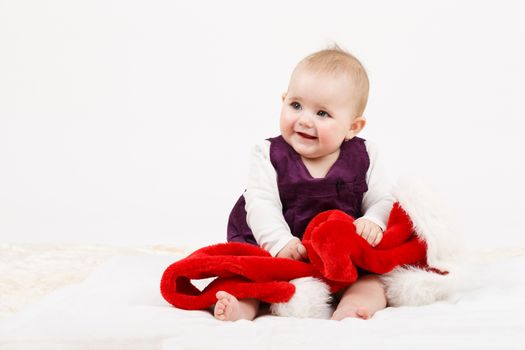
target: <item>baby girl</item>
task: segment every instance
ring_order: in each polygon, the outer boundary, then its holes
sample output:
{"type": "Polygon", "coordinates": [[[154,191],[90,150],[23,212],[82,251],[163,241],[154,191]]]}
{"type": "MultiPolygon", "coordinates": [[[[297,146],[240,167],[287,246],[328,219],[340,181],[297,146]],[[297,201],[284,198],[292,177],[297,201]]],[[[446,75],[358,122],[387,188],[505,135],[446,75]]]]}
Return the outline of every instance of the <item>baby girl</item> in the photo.
{"type": "MultiPolygon", "coordinates": [[[[363,115],[367,103],[369,88],[367,73],[357,58],[336,46],[332,48],[314,53],[298,63],[291,76],[288,89],[282,96],[282,107],[280,117],[280,136],[267,139],[253,148],[247,187],[230,214],[227,236],[228,241],[244,242],[258,245],[275,257],[302,260],[307,260],[306,251],[300,240],[308,223],[317,214],[328,209],[339,209],[354,217],[357,233],[373,246],[380,242],[394,201],[382,166],[373,145],[357,136],[367,123],[363,115]]],[[[331,319],[337,320],[352,317],[367,319],[387,304],[383,285],[378,276],[363,271],[359,279],[338,296],[339,302],[331,319]]],[[[261,301],[253,299],[239,299],[224,291],[219,291],[214,309],[215,317],[222,320],[254,319],[258,313],[261,301]]]]}

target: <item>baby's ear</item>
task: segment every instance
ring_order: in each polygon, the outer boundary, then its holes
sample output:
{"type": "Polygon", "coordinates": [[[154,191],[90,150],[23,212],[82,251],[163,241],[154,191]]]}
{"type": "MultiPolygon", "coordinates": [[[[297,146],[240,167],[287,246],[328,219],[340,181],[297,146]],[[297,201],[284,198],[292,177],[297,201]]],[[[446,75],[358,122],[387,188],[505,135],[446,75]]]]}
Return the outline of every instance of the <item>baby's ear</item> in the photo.
{"type": "Polygon", "coordinates": [[[349,140],[354,137],[365,127],[366,123],[366,121],[364,117],[359,116],[354,118],[345,139],[349,140]]]}
{"type": "Polygon", "coordinates": [[[287,92],[284,92],[282,95],[282,101],[283,103],[287,95],[287,92]]]}

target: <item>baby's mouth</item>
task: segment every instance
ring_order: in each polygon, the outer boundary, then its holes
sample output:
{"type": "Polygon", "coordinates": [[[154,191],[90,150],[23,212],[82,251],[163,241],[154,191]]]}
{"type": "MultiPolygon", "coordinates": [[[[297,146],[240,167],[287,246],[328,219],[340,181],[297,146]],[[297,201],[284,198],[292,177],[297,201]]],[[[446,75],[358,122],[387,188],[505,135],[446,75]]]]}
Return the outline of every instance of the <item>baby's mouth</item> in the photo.
{"type": "Polygon", "coordinates": [[[305,133],[297,132],[297,134],[301,136],[303,138],[312,140],[317,139],[317,137],[306,134],[305,133]]]}

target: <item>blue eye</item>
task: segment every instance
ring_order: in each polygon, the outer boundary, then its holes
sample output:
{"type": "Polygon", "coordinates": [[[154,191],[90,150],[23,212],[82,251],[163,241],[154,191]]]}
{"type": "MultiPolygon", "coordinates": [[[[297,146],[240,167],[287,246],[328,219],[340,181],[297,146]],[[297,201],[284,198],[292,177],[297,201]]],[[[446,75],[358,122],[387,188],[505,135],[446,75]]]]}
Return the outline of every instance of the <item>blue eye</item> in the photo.
{"type": "Polygon", "coordinates": [[[290,105],[293,109],[297,110],[301,109],[301,105],[297,102],[294,102],[290,103],[290,105]]]}
{"type": "Polygon", "coordinates": [[[317,115],[323,117],[330,117],[330,115],[326,112],[321,110],[321,111],[318,112],[317,115]]]}

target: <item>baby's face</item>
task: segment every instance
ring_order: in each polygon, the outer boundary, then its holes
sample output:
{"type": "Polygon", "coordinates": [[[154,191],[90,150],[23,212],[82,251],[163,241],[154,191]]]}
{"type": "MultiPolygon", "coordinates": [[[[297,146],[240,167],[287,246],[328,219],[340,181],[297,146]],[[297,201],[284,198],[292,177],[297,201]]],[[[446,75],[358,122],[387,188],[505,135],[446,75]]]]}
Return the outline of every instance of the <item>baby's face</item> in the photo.
{"type": "Polygon", "coordinates": [[[312,159],[326,156],[338,150],[345,138],[349,139],[359,132],[363,125],[356,130],[355,125],[356,120],[361,118],[356,118],[358,101],[353,97],[357,94],[352,93],[354,86],[347,76],[342,74],[336,75],[331,73],[315,72],[299,67],[294,72],[291,78],[288,91],[283,97],[283,102],[280,119],[280,127],[283,138],[303,157],[312,159]]]}

